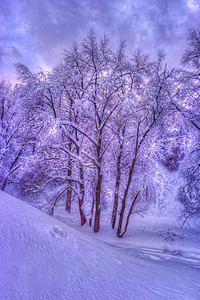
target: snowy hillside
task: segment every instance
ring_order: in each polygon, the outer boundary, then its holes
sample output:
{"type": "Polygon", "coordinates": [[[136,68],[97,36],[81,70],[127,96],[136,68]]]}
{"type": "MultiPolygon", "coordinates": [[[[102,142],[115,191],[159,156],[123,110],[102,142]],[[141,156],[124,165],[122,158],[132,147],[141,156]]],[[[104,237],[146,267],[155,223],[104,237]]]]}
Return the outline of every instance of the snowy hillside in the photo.
{"type": "Polygon", "coordinates": [[[162,262],[139,258],[125,251],[121,251],[85,235],[52,218],[23,202],[0,191],[0,299],[7,300],[58,300],[94,299],[113,300],[118,299],[143,300],[170,299],[200,300],[200,276],[199,269],[190,267],[179,262],[166,261],[162,262]]]}

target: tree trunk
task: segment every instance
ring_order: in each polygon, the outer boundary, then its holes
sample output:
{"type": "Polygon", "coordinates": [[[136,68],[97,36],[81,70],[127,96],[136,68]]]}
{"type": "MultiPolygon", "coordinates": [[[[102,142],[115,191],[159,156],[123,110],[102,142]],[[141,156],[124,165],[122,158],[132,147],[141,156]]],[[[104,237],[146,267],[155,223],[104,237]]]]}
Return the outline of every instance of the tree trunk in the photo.
{"type": "Polygon", "coordinates": [[[112,215],[111,221],[111,225],[114,230],[115,227],[116,219],[118,207],[119,190],[121,175],[121,162],[122,152],[123,144],[120,145],[120,151],[117,160],[117,173],[115,186],[114,201],[112,215]]]}
{"type": "Polygon", "coordinates": [[[126,232],[128,227],[129,221],[130,216],[134,205],[140,193],[140,190],[139,190],[132,203],[131,207],[130,207],[126,222],[125,227],[125,228],[122,234],[118,235],[118,237],[122,238],[123,236],[126,232]]]}
{"type": "Polygon", "coordinates": [[[118,180],[116,180],[115,190],[114,201],[112,214],[111,225],[114,230],[115,227],[116,220],[118,205],[118,199],[119,185],[120,181],[118,180]]]}
{"type": "Polygon", "coordinates": [[[21,155],[23,150],[24,144],[23,144],[16,157],[15,158],[15,159],[12,163],[10,167],[10,171],[8,175],[5,179],[1,188],[2,191],[4,191],[9,177],[16,169],[18,169],[19,166],[14,168],[13,168],[14,166],[17,162],[21,155]]]}
{"type": "Polygon", "coordinates": [[[7,183],[8,177],[6,177],[1,188],[2,191],[4,191],[7,183]]]}
{"type": "Polygon", "coordinates": [[[122,201],[122,207],[121,209],[119,222],[117,232],[117,236],[119,237],[121,233],[121,229],[123,221],[124,214],[125,208],[126,200],[128,193],[132,178],[132,176],[136,161],[138,151],[139,135],[139,130],[140,124],[141,122],[138,123],[137,131],[136,144],[134,157],[131,165],[129,169],[129,174],[127,183],[126,187],[122,201]]]}
{"type": "Polygon", "coordinates": [[[95,233],[99,231],[100,227],[100,209],[101,211],[100,204],[101,189],[102,179],[101,169],[102,168],[98,167],[98,176],[96,190],[96,199],[95,214],[94,227],[94,231],[95,233]]]}
{"type": "Polygon", "coordinates": [[[91,216],[89,220],[89,224],[90,228],[92,226],[92,222],[94,207],[94,202],[95,202],[93,197],[91,212],[91,216]]]}
{"type": "Polygon", "coordinates": [[[83,170],[81,165],[80,167],[80,178],[82,183],[80,184],[80,188],[81,198],[79,198],[79,209],[81,221],[81,226],[82,226],[86,223],[86,219],[82,209],[82,207],[84,199],[85,190],[84,188],[84,184],[83,179],[84,181],[83,174],[83,170]]]}
{"type": "Polygon", "coordinates": [[[79,210],[81,221],[81,226],[82,226],[86,223],[86,219],[82,209],[83,202],[84,196],[84,185],[82,184],[80,185],[81,193],[81,198],[79,198],[79,210]]]}
{"type": "Polygon", "coordinates": [[[126,200],[128,193],[132,177],[133,170],[134,168],[135,161],[134,159],[131,167],[129,171],[129,175],[127,184],[124,194],[122,201],[122,205],[120,215],[118,227],[117,232],[117,236],[120,236],[121,230],[123,219],[125,208],[126,200]]]}
{"type": "Polygon", "coordinates": [[[72,212],[71,211],[71,202],[72,192],[70,188],[68,188],[67,192],[66,207],[65,208],[68,213],[72,212]]]}
{"type": "MultiPolygon", "coordinates": [[[[71,211],[71,207],[72,193],[71,186],[71,182],[69,179],[68,184],[67,197],[66,201],[66,205],[65,209],[70,213],[71,211]]],[[[72,161],[70,156],[69,154],[68,169],[68,178],[70,178],[72,174],[72,161]]],[[[70,99],[70,106],[69,117],[69,121],[72,122],[72,112],[73,102],[71,98],[70,99]]],[[[68,143],[69,148],[69,152],[73,151],[72,150],[72,142],[73,141],[69,140],[69,145],[68,143]]],[[[70,133],[71,135],[72,133],[72,129],[70,133]]]]}
{"type": "MultiPolygon", "coordinates": [[[[66,211],[70,213],[71,211],[71,203],[72,195],[71,184],[71,180],[69,180],[68,183],[67,197],[66,200],[66,208],[65,206],[66,211]]],[[[70,179],[72,172],[72,165],[71,158],[69,155],[68,168],[68,176],[70,179]]],[[[71,151],[71,141],[69,144],[69,151],[71,151]]]]}
{"type": "MultiPolygon", "coordinates": [[[[98,160],[97,158],[98,163],[97,170],[97,178],[96,193],[96,197],[95,202],[96,200],[95,207],[95,214],[94,227],[94,231],[95,233],[99,231],[100,227],[100,220],[101,202],[100,204],[101,196],[101,189],[102,181],[101,164],[102,159],[101,156],[101,151],[102,135],[102,131],[99,131],[98,136],[97,156],[98,160]]],[[[99,122],[99,126],[100,128],[100,124],[99,122]]]]}

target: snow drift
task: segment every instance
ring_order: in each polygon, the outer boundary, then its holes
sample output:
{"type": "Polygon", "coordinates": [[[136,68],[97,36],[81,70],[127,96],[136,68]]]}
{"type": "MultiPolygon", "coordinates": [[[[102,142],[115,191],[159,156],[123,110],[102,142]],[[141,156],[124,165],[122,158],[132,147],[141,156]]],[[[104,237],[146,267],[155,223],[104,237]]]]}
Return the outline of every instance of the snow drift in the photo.
{"type": "Polygon", "coordinates": [[[3,192],[0,192],[0,299],[7,300],[42,300],[91,299],[127,299],[136,300],[155,299],[200,299],[200,287],[199,270],[170,262],[166,262],[162,264],[158,261],[149,261],[134,257],[125,252],[121,252],[113,247],[106,245],[84,235],[23,202],[3,192]]]}

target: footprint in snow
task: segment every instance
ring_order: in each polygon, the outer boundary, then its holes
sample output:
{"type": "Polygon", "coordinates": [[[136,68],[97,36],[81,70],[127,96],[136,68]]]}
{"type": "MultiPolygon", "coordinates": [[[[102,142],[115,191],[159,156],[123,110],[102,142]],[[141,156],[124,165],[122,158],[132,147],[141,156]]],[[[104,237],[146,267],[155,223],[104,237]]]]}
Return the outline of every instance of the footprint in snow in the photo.
{"type": "Polygon", "coordinates": [[[56,226],[52,226],[52,229],[49,231],[52,236],[55,237],[66,237],[68,236],[67,232],[66,232],[61,228],[60,227],[55,225],[56,226]]]}

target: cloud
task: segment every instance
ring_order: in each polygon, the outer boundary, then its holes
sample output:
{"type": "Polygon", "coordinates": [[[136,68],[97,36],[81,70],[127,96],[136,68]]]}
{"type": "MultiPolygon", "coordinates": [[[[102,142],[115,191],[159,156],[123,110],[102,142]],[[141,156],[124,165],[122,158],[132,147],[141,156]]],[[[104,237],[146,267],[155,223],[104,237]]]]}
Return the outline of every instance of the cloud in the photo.
{"type": "Polygon", "coordinates": [[[196,27],[199,21],[200,13],[198,2],[195,0],[124,0],[125,1],[117,0],[58,0],[17,0],[13,1],[5,0],[0,0],[0,31],[1,35],[0,40],[1,45],[0,52],[0,64],[8,72],[9,66],[18,60],[28,65],[31,69],[36,70],[38,65],[43,66],[50,67],[55,65],[57,61],[61,58],[64,48],[68,49],[72,45],[73,41],[81,41],[91,26],[100,35],[106,33],[115,47],[121,39],[127,39],[127,50],[130,54],[137,47],[147,49],[151,54],[156,53],[158,49],[162,48],[166,49],[171,64],[177,64],[180,56],[183,52],[186,46],[185,41],[185,35],[188,27],[196,27]]]}
{"type": "Polygon", "coordinates": [[[192,10],[190,11],[195,11],[195,12],[199,10],[200,8],[200,6],[198,2],[194,0],[187,0],[187,6],[192,10]]]}

